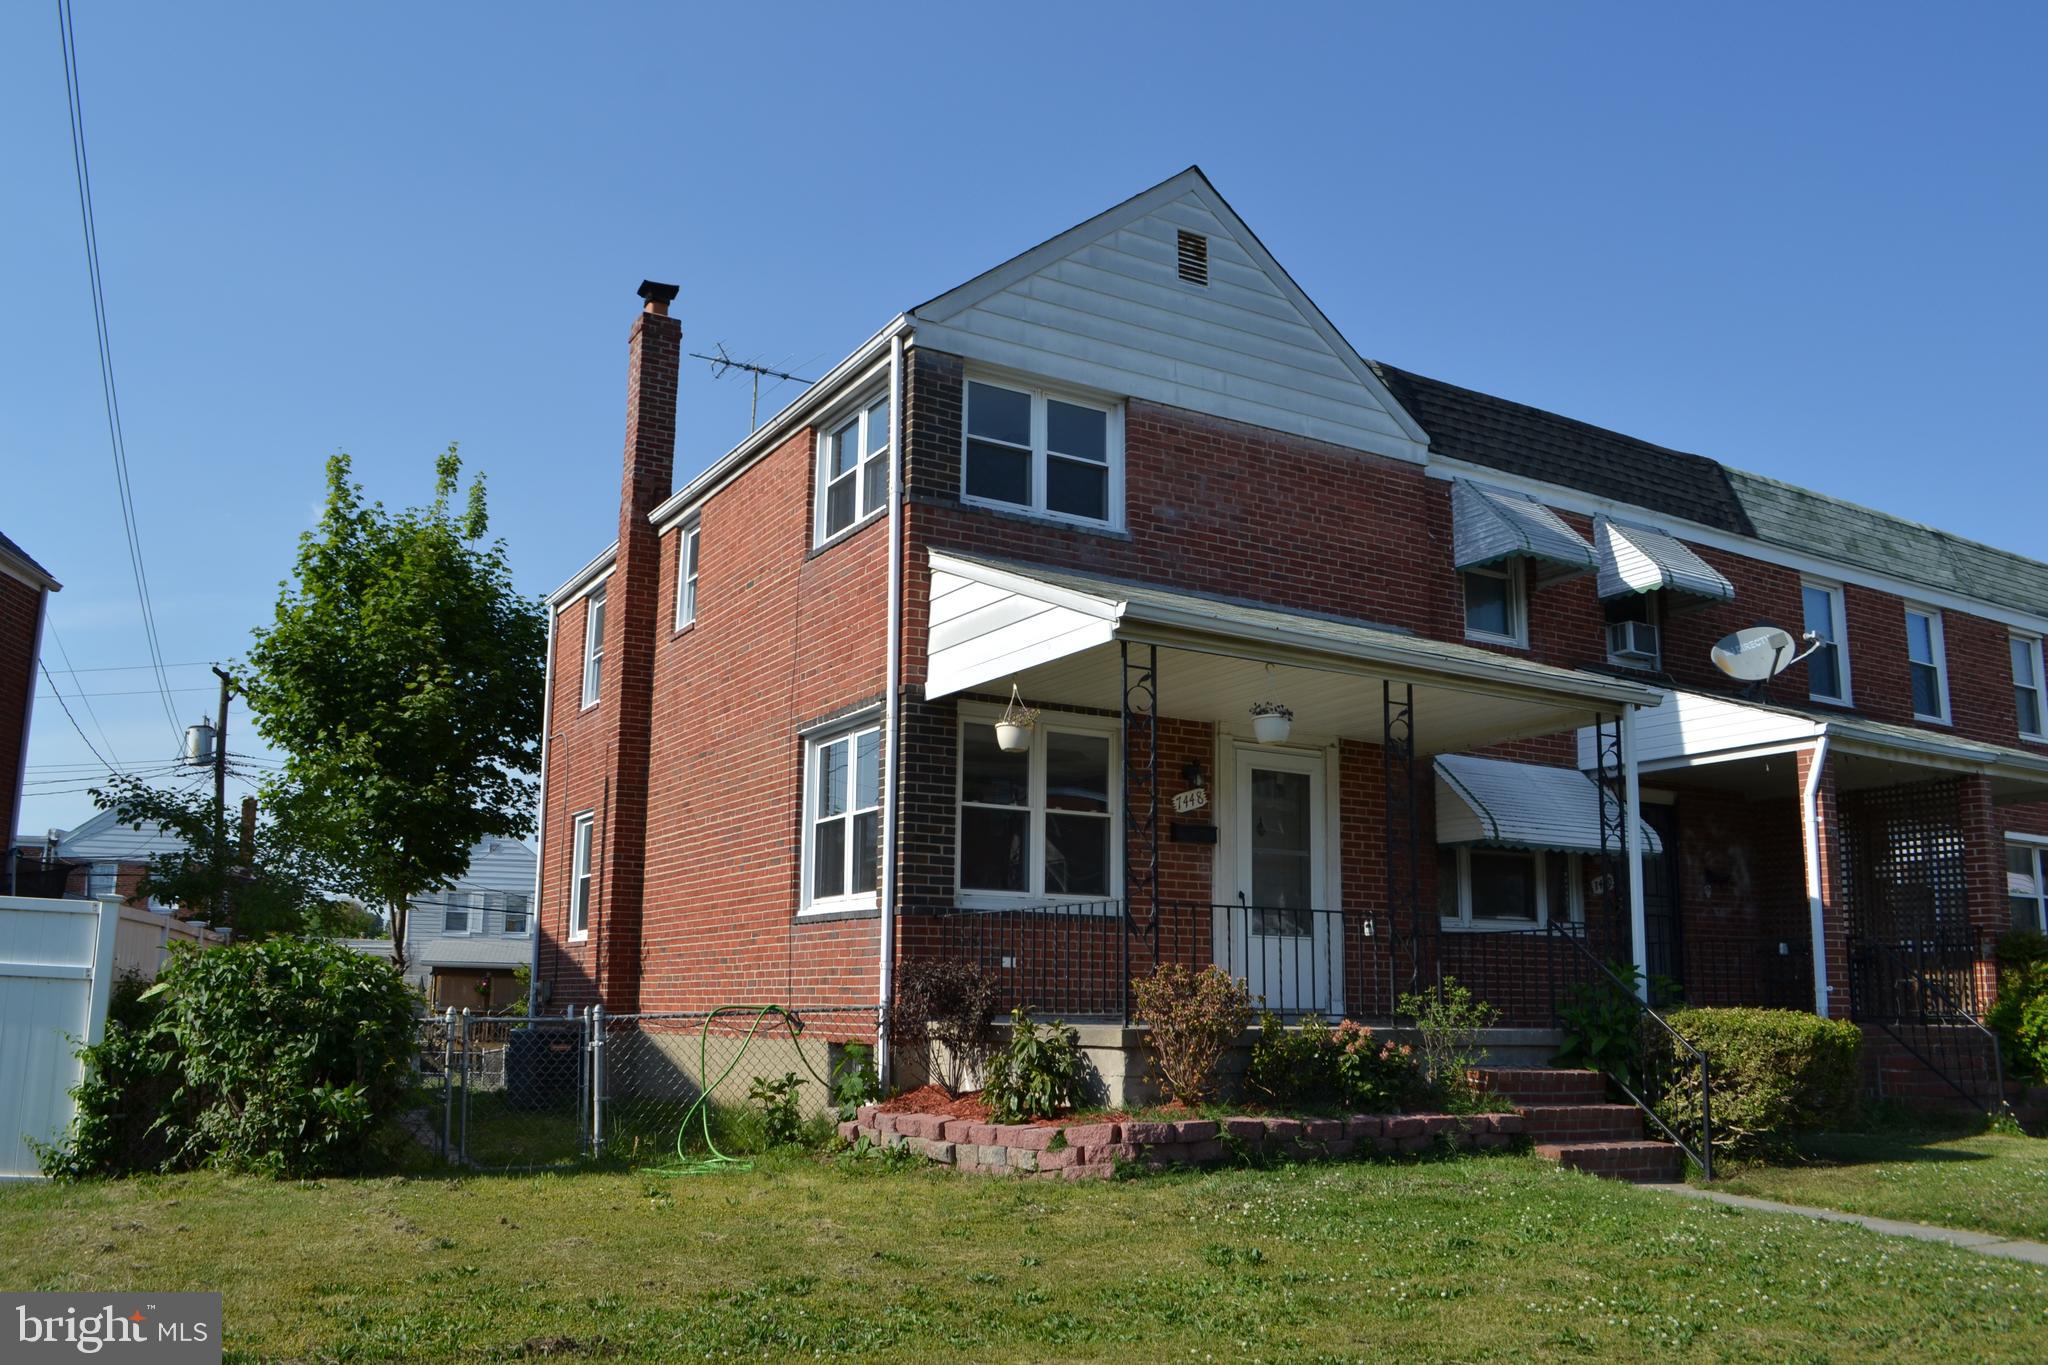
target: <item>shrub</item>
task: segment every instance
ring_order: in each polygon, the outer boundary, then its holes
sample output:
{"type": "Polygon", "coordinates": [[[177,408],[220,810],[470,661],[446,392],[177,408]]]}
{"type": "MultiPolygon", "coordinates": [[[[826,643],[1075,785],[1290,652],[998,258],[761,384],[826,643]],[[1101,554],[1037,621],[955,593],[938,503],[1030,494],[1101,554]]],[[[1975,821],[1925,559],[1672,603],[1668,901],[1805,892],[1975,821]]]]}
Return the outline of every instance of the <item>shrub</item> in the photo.
{"type": "Polygon", "coordinates": [[[798,1095],[802,1082],[795,1072],[786,1072],[779,1078],[757,1077],[750,1086],[749,1097],[759,1112],[765,1144],[771,1149],[793,1144],[801,1140],[803,1125],[798,1106],[798,1095]]]}
{"type": "Polygon", "coordinates": [[[900,967],[890,1014],[890,1037],[893,1042],[942,1049],[946,1058],[943,1083],[956,1093],[967,1076],[981,1072],[997,1042],[993,1021],[1002,986],[998,978],[978,965],[964,960],[911,960],[900,967]]]}
{"type": "Polygon", "coordinates": [[[1985,1022],[1998,1035],[2005,1068],[2016,1077],[2048,1081],[2048,938],[2035,931],[2013,931],[2001,939],[1996,950],[2000,968],[1998,994],[1985,1022]]]}
{"type": "Polygon", "coordinates": [[[988,1103],[994,1123],[1014,1123],[1053,1115],[1073,1106],[1079,1089],[1082,1056],[1072,1029],[1059,1020],[1042,1029],[1031,1021],[1023,1006],[1014,1009],[1009,1046],[990,1057],[982,1098],[988,1103]]]}
{"type": "MultiPolygon", "coordinates": [[[[1707,1056],[1710,1070],[1712,1139],[1716,1154],[1765,1155],[1785,1150],[1797,1131],[1840,1125],[1852,1117],[1858,1104],[1862,1032],[1855,1024],[1796,1011],[1747,1008],[1701,1008],[1674,1011],[1666,1017],[1675,1031],[1707,1056]]],[[[1659,1118],[1691,1142],[1698,1141],[1699,1083],[1697,1070],[1667,1055],[1657,1061],[1670,1068],[1670,1084],[1655,1104],[1659,1118]]]]}
{"type": "Polygon", "coordinates": [[[1139,1021],[1148,1026],[1147,1042],[1154,1067],[1170,1099],[1193,1108],[1213,1095],[1222,1057],[1244,1031],[1251,1018],[1251,998],[1247,983],[1213,964],[1193,973],[1179,963],[1160,964],[1151,975],[1131,982],[1139,1021]]]}
{"type": "Polygon", "coordinates": [[[1260,1015],[1261,1028],[1246,1074],[1246,1089],[1250,1094],[1281,1109],[1321,1109],[1337,1107],[1347,1111],[1379,1112],[1430,1103],[1438,1097],[1421,1076],[1419,1054],[1412,1046],[1378,1038],[1367,1026],[1343,1019],[1333,1028],[1315,1014],[1305,1015],[1296,1029],[1288,1029],[1280,1015],[1268,1010],[1260,1015]]]}
{"type": "Polygon", "coordinates": [[[1632,1089],[1637,1086],[1642,1069],[1644,1040],[1642,1006],[1635,994],[1641,976],[1633,964],[1615,963],[1609,968],[1621,984],[1600,975],[1571,987],[1560,1002],[1557,1011],[1564,1042],[1552,1060],[1552,1066],[1598,1070],[1632,1089]]]}
{"type": "Polygon", "coordinates": [[[874,1063],[874,1049],[866,1044],[848,1043],[841,1048],[841,1055],[832,1072],[832,1098],[839,1120],[843,1122],[855,1119],[858,1109],[878,1097],[879,1085],[874,1063]]]}
{"type": "Polygon", "coordinates": [[[145,1023],[123,1028],[116,1048],[87,1049],[90,1076],[78,1089],[79,1117],[64,1142],[45,1157],[52,1172],[78,1176],[210,1165],[282,1176],[319,1174],[362,1167],[406,1095],[417,1040],[411,995],[391,965],[331,942],[280,938],[207,950],[175,949],[155,984],[135,998],[153,1011],[145,1023]],[[123,1094],[124,1072],[150,1081],[139,1100],[123,1094]]]}
{"type": "Polygon", "coordinates": [[[1420,1039],[1420,1062],[1422,1078],[1431,1087],[1451,1099],[1465,1098],[1471,1088],[1467,1073],[1482,1058],[1477,1034],[1499,1022],[1500,1012],[1489,1003],[1479,1000],[1453,977],[1445,975],[1436,990],[1403,995],[1396,1004],[1399,1012],[1413,1017],[1420,1039]]]}

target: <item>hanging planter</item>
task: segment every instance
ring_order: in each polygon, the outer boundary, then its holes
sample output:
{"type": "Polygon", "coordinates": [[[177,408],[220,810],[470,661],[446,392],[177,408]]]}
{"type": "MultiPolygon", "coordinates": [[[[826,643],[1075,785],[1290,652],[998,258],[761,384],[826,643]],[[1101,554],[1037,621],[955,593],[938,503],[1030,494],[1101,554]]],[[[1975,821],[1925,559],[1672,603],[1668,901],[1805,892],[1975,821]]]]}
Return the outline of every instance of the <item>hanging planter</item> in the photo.
{"type": "Polygon", "coordinates": [[[1012,696],[1004,711],[994,724],[999,748],[1006,753],[1020,753],[1030,751],[1033,733],[1039,712],[1023,703],[1017,687],[1013,684],[1012,696]]]}
{"type": "Polygon", "coordinates": [[[1276,702],[1257,702],[1250,707],[1255,738],[1259,744],[1283,744],[1289,737],[1293,715],[1291,708],[1276,702]]]}

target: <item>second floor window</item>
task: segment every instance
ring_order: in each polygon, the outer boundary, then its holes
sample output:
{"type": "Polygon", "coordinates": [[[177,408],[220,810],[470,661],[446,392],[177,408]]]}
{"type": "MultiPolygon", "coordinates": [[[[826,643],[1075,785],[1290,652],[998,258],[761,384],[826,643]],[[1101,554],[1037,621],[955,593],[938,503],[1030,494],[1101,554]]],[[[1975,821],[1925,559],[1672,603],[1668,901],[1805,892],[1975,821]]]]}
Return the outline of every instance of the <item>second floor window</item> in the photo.
{"type": "Polygon", "coordinates": [[[962,492],[967,501],[1014,508],[1068,521],[1114,526],[1121,520],[1121,431],[1116,410],[1098,401],[972,379],[966,384],[962,492]]]}
{"type": "Polygon", "coordinates": [[[1920,719],[1945,722],[1949,719],[1946,683],[1945,652],[1941,619],[1938,612],[1910,607],[1905,612],[1913,713],[1920,719]]]}
{"type": "Polygon", "coordinates": [[[2011,660],[2018,728],[2021,735],[2037,739],[2048,738],[2048,705],[2044,705],[2043,649],[2040,637],[2015,635],[2010,640],[2011,660]]]}
{"type": "Polygon", "coordinates": [[[679,546],[676,629],[681,630],[696,620],[699,573],[701,526],[693,524],[682,530],[679,546]]]}
{"type": "Polygon", "coordinates": [[[468,934],[472,932],[472,904],[475,898],[472,893],[449,892],[444,901],[444,934],[468,934]]]}
{"type": "Polygon", "coordinates": [[[1474,639],[1518,645],[1526,645],[1526,615],[1523,604],[1521,560],[1512,560],[1499,564],[1471,568],[1462,573],[1466,637],[1474,639]]]}
{"type": "Polygon", "coordinates": [[[1842,589],[1836,586],[1809,582],[1802,586],[1804,629],[1814,634],[1823,643],[1807,660],[1810,697],[1814,699],[1847,703],[1849,696],[1849,673],[1842,589]]]}
{"type": "Polygon", "coordinates": [[[887,500],[889,473],[890,410],[886,395],[828,426],[820,444],[817,542],[823,544],[881,510],[887,500]]]}
{"type": "Polygon", "coordinates": [[[505,933],[522,935],[528,932],[529,896],[519,893],[506,893],[503,898],[503,929],[505,933]]]}
{"type": "Polygon", "coordinates": [[[581,703],[584,708],[595,706],[600,696],[602,667],[605,606],[605,591],[601,587],[586,598],[586,624],[584,647],[581,703]]]}

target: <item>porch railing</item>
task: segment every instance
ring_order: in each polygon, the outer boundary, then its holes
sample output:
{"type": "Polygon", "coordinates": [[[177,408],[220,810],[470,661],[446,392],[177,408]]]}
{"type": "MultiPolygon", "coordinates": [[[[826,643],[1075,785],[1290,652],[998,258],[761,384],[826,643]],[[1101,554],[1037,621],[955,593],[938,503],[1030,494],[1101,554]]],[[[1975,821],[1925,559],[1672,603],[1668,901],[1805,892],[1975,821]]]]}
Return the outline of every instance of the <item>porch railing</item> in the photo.
{"type": "Polygon", "coordinates": [[[904,929],[909,955],[971,961],[993,975],[1003,986],[1005,1008],[1017,1005],[1069,1020],[1126,1020],[1128,985],[1132,975],[1151,971],[1153,926],[1135,923],[1120,900],[1086,902],[995,908],[952,907],[906,915],[904,929]]]}
{"type": "Polygon", "coordinates": [[[1980,942],[1972,935],[1897,944],[1857,937],[1850,941],[1851,1000],[1854,1019],[1879,1028],[1925,1068],[1972,1105],[1990,1114],[2006,1104],[1999,1038],[1980,1021],[1980,942]]]}

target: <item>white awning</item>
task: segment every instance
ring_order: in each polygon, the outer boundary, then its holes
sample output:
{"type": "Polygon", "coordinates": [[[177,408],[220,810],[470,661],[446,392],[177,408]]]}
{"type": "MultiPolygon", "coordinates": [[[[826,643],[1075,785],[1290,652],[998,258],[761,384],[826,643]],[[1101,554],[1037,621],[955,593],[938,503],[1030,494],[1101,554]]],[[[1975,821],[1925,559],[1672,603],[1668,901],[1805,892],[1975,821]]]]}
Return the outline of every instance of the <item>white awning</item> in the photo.
{"type": "Polygon", "coordinates": [[[1736,595],[1732,583],[1687,546],[1662,532],[1616,522],[1602,516],[1595,520],[1595,547],[1598,560],[1598,594],[1604,600],[1665,589],[1713,601],[1732,601],[1736,595]]]}
{"type": "MultiPolygon", "coordinates": [[[[1439,845],[1477,844],[1586,853],[1602,853],[1600,812],[1603,799],[1612,802],[1589,777],[1576,770],[1460,755],[1442,755],[1435,759],[1437,782],[1437,841],[1439,845]]],[[[1662,852],[1661,840],[1648,824],[1639,822],[1640,846],[1649,853],[1662,852]]]]}
{"type": "Polygon", "coordinates": [[[1549,508],[1523,495],[1487,488],[1462,478],[1453,481],[1452,496],[1454,567],[1463,570],[1517,557],[1531,557],[1556,572],[1575,573],[1595,568],[1595,548],[1549,508]]]}

